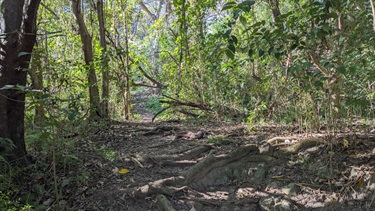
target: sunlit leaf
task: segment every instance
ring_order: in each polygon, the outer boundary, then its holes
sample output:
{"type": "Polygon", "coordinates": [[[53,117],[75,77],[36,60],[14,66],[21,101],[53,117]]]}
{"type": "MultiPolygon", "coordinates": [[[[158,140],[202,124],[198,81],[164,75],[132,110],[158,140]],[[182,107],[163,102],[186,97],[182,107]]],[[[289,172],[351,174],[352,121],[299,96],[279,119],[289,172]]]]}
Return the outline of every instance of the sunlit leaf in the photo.
{"type": "Polygon", "coordinates": [[[245,26],[247,25],[247,21],[245,17],[241,16],[240,15],[239,19],[242,25],[245,26]]]}
{"type": "Polygon", "coordinates": [[[348,148],[349,144],[349,141],[346,139],[344,139],[343,142],[343,146],[344,148],[348,148]]]}
{"type": "Polygon", "coordinates": [[[121,174],[125,174],[129,172],[129,170],[125,168],[123,168],[119,170],[118,173],[121,174]]]}
{"type": "Polygon", "coordinates": [[[227,48],[225,52],[228,57],[233,60],[235,55],[234,54],[229,48],[228,49],[227,48]]]}

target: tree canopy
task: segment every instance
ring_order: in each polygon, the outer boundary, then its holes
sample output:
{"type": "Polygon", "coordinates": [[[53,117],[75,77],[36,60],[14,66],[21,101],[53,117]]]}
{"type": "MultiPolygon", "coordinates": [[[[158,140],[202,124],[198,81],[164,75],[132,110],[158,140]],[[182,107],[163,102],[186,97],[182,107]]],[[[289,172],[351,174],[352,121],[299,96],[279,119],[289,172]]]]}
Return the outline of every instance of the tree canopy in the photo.
{"type": "Polygon", "coordinates": [[[219,119],[249,122],[256,122],[269,120],[287,123],[301,121],[305,124],[315,124],[345,118],[359,117],[372,118],[374,113],[374,82],[372,38],[374,34],[371,1],[356,2],[338,1],[235,1],[149,1],[67,1],[53,2],[45,1],[42,5],[38,23],[39,34],[34,61],[32,65],[34,72],[42,72],[41,90],[48,95],[45,102],[57,102],[58,108],[48,115],[74,119],[85,114],[84,110],[99,108],[99,100],[108,102],[112,118],[131,118],[131,96],[143,87],[151,87],[161,93],[159,100],[163,105],[166,113],[178,115],[213,116],[219,119]],[[80,9],[81,19],[75,15],[74,8],[80,9]],[[91,108],[84,101],[90,97],[91,108]],[[86,59],[87,53],[93,51],[90,59],[86,59]],[[106,93],[100,98],[98,90],[106,93]],[[91,42],[87,43],[84,38],[90,38],[91,42]],[[90,89],[91,98],[85,88],[90,89]]]}

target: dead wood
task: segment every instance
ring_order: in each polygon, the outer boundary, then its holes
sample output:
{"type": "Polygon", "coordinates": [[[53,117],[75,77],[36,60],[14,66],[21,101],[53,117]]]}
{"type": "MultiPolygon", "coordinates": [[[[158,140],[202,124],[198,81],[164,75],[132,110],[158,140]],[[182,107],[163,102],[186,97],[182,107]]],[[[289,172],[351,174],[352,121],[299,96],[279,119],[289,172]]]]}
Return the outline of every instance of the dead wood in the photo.
{"type": "Polygon", "coordinates": [[[180,133],[176,135],[175,139],[184,138],[182,139],[193,140],[200,139],[204,137],[204,133],[201,131],[199,131],[196,133],[189,131],[187,132],[180,133]]]}
{"type": "Polygon", "coordinates": [[[299,140],[296,144],[283,148],[279,151],[281,155],[286,155],[293,154],[297,152],[302,151],[307,149],[318,145],[323,143],[323,140],[320,138],[307,138],[305,139],[299,140]]]}
{"type": "Polygon", "coordinates": [[[158,194],[156,198],[158,205],[159,203],[159,207],[161,210],[168,211],[176,211],[173,207],[170,202],[165,195],[159,194],[158,194]]]}
{"type": "MultiPolygon", "coordinates": [[[[158,102],[162,103],[167,104],[169,105],[156,113],[152,119],[152,121],[154,121],[156,117],[165,111],[173,107],[178,107],[183,106],[195,108],[206,111],[212,111],[211,106],[212,105],[207,104],[191,102],[184,102],[169,96],[165,95],[162,95],[166,98],[171,99],[169,100],[161,100],[158,102]]],[[[193,115],[192,113],[189,115],[193,115]]]]}
{"type": "Polygon", "coordinates": [[[181,197],[181,198],[186,200],[199,202],[203,204],[210,205],[212,205],[220,207],[226,205],[224,204],[228,204],[228,202],[220,201],[221,200],[208,199],[192,197],[181,197]]]}
{"type": "Polygon", "coordinates": [[[187,188],[186,186],[180,186],[183,184],[184,178],[180,176],[178,177],[173,177],[161,179],[153,182],[148,183],[148,184],[132,190],[126,192],[131,192],[134,196],[142,198],[155,194],[162,194],[170,196],[172,196],[177,192],[181,191],[187,188]]]}
{"type": "Polygon", "coordinates": [[[198,161],[190,160],[177,161],[169,160],[165,160],[158,163],[161,166],[176,166],[180,167],[189,166],[195,165],[197,162],[198,161]]]}
{"type": "Polygon", "coordinates": [[[280,155],[280,156],[285,155],[292,154],[318,145],[322,143],[323,143],[323,139],[319,138],[303,138],[291,136],[292,137],[275,137],[270,139],[265,142],[269,143],[272,147],[281,147],[279,151],[276,153],[280,155]]]}
{"type": "Polygon", "coordinates": [[[254,197],[242,199],[239,201],[234,200],[226,201],[212,199],[208,199],[195,197],[179,197],[186,200],[199,202],[203,204],[209,205],[220,206],[218,207],[224,206],[230,204],[241,205],[253,203],[258,203],[260,199],[261,198],[256,197],[255,199],[254,197]]]}
{"type": "Polygon", "coordinates": [[[196,158],[201,154],[206,152],[212,149],[213,148],[209,145],[201,145],[199,146],[182,153],[175,155],[164,156],[152,157],[153,160],[158,161],[172,160],[177,161],[186,160],[190,160],[196,158]]]}
{"type": "Polygon", "coordinates": [[[144,166],[137,158],[133,157],[130,158],[130,159],[141,168],[144,168],[144,166]]]}
{"type": "Polygon", "coordinates": [[[240,148],[236,150],[231,153],[223,155],[215,156],[212,155],[207,157],[207,158],[198,163],[187,172],[185,179],[185,184],[187,185],[195,181],[200,179],[213,170],[213,169],[221,167],[233,162],[237,161],[245,157],[250,154],[254,155],[259,153],[258,147],[254,145],[247,145],[245,146],[240,148]]]}
{"type": "Polygon", "coordinates": [[[163,109],[156,113],[152,119],[152,122],[154,122],[155,118],[162,113],[170,108],[174,107],[172,106],[168,106],[164,108],[163,109]]]}
{"type": "Polygon", "coordinates": [[[268,140],[266,142],[273,145],[276,144],[278,144],[282,142],[285,142],[285,140],[297,140],[300,138],[293,136],[289,136],[287,137],[275,137],[268,140]]]}

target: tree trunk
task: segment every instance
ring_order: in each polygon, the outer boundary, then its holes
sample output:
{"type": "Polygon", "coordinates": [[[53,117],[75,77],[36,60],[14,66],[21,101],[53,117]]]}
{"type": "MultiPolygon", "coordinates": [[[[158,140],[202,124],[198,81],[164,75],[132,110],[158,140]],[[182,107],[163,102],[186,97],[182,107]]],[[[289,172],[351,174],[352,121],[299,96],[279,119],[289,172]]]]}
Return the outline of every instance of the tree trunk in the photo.
{"type": "MultiPolygon", "coordinates": [[[[37,90],[38,92],[35,96],[36,101],[37,100],[41,100],[40,96],[43,94],[43,71],[41,57],[41,49],[39,48],[35,48],[34,51],[32,60],[31,64],[31,68],[28,72],[30,76],[32,83],[32,88],[33,90],[37,90]]],[[[43,124],[45,112],[44,108],[43,103],[37,103],[35,106],[35,113],[34,122],[33,122],[35,126],[40,126],[43,124]]]]}
{"type": "Polygon", "coordinates": [[[100,38],[100,45],[102,48],[102,95],[101,110],[101,114],[103,118],[108,118],[109,116],[108,109],[109,89],[109,78],[108,59],[106,54],[107,48],[105,33],[106,29],[105,28],[105,23],[103,5],[103,0],[98,0],[97,5],[97,11],[99,24],[100,38]]]}
{"type": "Polygon", "coordinates": [[[24,132],[25,100],[25,92],[21,89],[26,86],[27,69],[31,59],[31,53],[36,40],[36,20],[38,8],[41,0],[31,0],[27,1],[21,0],[4,0],[1,5],[1,9],[3,16],[3,22],[5,26],[4,31],[4,37],[1,43],[0,60],[0,124],[0,153],[7,161],[26,164],[28,160],[26,157],[27,153],[25,145],[24,132]],[[1,143],[6,140],[11,140],[15,147],[12,149],[7,149],[1,143]],[[9,85],[15,86],[12,89],[9,85]],[[7,150],[6,155],[4,150],[7,150]]]}
{"type": "Polygon", "coordinates": [[[124,103],[124,110],[125,120],[129,120],[130,118],[131,110],[130,112],[131,102],[130,96],[131,98],[130,89],[130,72],[129,45],[128,27],[127,25],[128,23],[126,6],[124,9],[124,19],[125,39],[126,56],[125,65],[125,89],[124,98],[125,96],[124,103]]]}
{"type": "Polygon", "coordinates": [[[88,75],[89,93],[90,101],[91,117],[95,117],[95,114],[100,117],[101,115],[99,111],[99,105],[100,99],[98,87],[97,82],[97,78],[95,70],[92,63],[94,57],[92,43],[92,38],[89,33],[85,23],[81,8],[81,0],[71,0],[71,7],[78,24],[79,28],[79,32],[83,46],[84,55],[85,63],[88,68],[88,75]]]}

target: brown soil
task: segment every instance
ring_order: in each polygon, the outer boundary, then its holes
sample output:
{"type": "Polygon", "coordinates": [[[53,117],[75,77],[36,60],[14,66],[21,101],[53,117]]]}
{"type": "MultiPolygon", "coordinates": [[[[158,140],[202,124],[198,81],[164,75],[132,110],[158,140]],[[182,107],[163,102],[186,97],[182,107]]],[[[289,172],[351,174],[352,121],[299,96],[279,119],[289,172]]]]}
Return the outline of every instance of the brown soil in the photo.
{"type": "Polygon", "coordinates": [[[375,135],[371,126],[363,127],[352,126],[349,133],[344,130],[334,136],[329,136],[325,133],[317,134],[299,134],[296,128],[279,126],[252,126],[208,123],[204,125],[193,122],[168,121],[170,122],[114,122],[106,129],[101,129],[85,138],[78,140],[77,147],[72,154],[78,155],[77,162],[82,164],[80,168],[69,169],[68,165],[58,165],[57,174],[60,197],[57,201],[51,186],[40,200],[49,209],[56,210],[58,203],[61,210],[203,210],[343,210],[375,210],[375,135]],[[127,173],[119,173],[123,169],[128,169],[127,173]]]}

